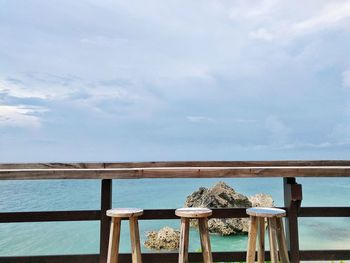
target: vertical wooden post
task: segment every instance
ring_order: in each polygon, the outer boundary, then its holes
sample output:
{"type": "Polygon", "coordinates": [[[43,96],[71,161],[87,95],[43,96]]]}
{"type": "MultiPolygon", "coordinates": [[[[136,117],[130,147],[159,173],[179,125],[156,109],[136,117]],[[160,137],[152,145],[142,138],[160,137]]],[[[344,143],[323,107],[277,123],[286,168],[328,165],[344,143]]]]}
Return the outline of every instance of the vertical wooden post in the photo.
{"type": "Polygon", "coordinates": [[[284,203],[288,213],[288,217],[286,217],[286,234],[287,244],[290,254],[290,261],[293,263],[300,263],[299,246],[298,220],[298,212],[301,204],[302,198],[302,186],[296,183],[296,178],[284,178],[284,203]]]}
{"type": "Polygon", "coordinates": [[[131,248],[132,248],[131,252],[132,256],[132,262],[135,263],[142,263],[141,252],[140,244],[139,227],[138,222],[138,218],[133,216],[129,218],[130,232],[131,248]]]}
{"type": "Polygon", "coordinates": [[[265,218],[259,218],[258,221],[258,263],[265,263],[265,218]]]}
{"type": "Polygon", "coordinates": [[[248,244],[247,248],[246,261],[247,263],[251,263],[255,262],[256,250],[256,243],[258,224],[258,218],[255,216],[250,216],[250,223],[248,235],[248,244]]]}
{"type": "Polygon", "coordinates": [[[198,219],[199,229],[200,239],[204,263],[213,263],[212,253],[211,248],[209,233],[208,228],[208,218],[200,218],[198,219]]]}
{"type": "Polygon", "coordinates": [[[103,179],[101,185],[101,207],[100,228],[100,254],[99,263],[107,263],[108,247],[109,238],[110,222],[110,218],[106,215],[106,211],[111,208],[112,204],[112,180],[110,179],[103,179]]]}
{"type": "MultiPolygon", "coordinates": [[[[276,240],[277,235],[276,218],[272,217],[273,218],[268,218],[268,231],[270,250],[271,263],[277,263],[279,262],[277,244],[277,238],[276,240]]],[[[287,262],[282,262],[285,263],[287,262]]]]}
{"type": "Polygon", "coordinates": [[[188,254],[189,236],[189,219],[187,218],[181,218],[180,236],[179,253],[179,258],[178,262],[181,263],[188,263],[188,254]]]}

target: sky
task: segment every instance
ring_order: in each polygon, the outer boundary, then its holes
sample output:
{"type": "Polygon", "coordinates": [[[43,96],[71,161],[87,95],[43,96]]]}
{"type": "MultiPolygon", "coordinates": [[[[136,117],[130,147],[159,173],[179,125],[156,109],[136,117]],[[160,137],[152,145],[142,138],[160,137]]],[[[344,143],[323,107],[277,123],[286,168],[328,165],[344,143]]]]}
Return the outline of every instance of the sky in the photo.
{"type": "Polygon", "coordinates": [[[127,0],[0,0],[0,162],[129,161],[212,160],[350,159],[350,1],[310,0],[306,1],[254,0],[175,0],[127,0]]]}

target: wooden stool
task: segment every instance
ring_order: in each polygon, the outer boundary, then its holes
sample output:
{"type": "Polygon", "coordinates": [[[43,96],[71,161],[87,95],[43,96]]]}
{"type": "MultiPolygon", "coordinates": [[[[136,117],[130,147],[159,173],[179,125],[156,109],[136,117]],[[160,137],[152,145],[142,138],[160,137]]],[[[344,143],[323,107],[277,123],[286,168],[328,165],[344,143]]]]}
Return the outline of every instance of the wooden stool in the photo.
{"type": "Polygon", "coordinates": [[[188,263],[188,256],[189,234],[189,227],[190,219],[198,219],[199,231],[201,243],[203,257],[204,263],[211,263],[213,262],[212,258],[210,242],[208,228],[208,217],[212,215],[212,210],[205,208],[183,208],[175,210],[175,214],[181,218],[180,244],[179,247],[179,263],[188,263]]]}
{"type": "Polygon", "coordinates": [[[140,216],[143,214],[143,210],[135,208],[119,208],[117,209],[111,209],[106,212],[107,216],[112,217],[110,231],[110,235],[109,242],[107,263],[118,263],[119,248],[120,234],[121,222],[122,218],[128,218],[130,226],[130,234],[132,253],[132,263],[142,263],[141,254],[139,233],[138,218],[140,216]]]}
{"type": "Polygon", "coordinates": [[[277,263],[279,260],[278,256],[277,241],[279,250],[280,258],[283,263],[289,263],[288,249],[287,249],[285,236],[284,231],[282,217],[286,216],[286,211],[281,209],[276,208],[254,207],[246,210],[247,214],[250,215],[251,220],[250,225],[248,240],[248,247],[247,251],[246,262],[249,263],[255,262],[257,232],[259,233],[258,252],[258,262],[261,263],[265,262],[265,243],[264,245],[265,237],[265,218],[267,219],[268,225],[269,234],[270,254],[272,263],[277,263]]]}

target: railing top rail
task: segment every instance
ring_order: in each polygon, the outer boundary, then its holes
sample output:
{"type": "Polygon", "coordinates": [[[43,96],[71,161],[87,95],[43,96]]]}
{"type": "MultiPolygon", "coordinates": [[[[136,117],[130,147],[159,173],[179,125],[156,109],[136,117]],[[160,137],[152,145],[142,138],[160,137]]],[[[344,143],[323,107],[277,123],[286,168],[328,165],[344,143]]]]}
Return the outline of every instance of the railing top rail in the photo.
{"type": "Polygon", "coordinates": [[[151,162],[147,163],[143,162],[137,163],[69,163],[25,164],[0,164],[0,180],[65,179],[135,179],[158,178],[240,178],[263,177],[350,177],[350,161],[273,161],[241,162],[151,162]]]}
{"type": "Polygon", "coordinates": [[[59,162],[49,163],[0,163],[0,169],[48,169],[85,168],[135,168],[175,167],[253,167],[276,166],[350,166],[350,160],[275,160],[273,161],[172,161],[150,162],[67,162],[63,163],[59,162]]]}

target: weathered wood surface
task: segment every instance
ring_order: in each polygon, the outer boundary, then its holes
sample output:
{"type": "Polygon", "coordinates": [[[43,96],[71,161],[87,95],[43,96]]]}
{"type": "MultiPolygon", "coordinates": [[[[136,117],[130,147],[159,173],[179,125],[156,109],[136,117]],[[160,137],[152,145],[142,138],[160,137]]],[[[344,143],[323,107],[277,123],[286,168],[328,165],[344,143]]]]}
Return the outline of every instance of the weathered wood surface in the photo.
{"type": "Polygon", "coordinates": [[[179,253],[179,258],[178,262],[181,263],[188,263],[188,255],[189,237],[189,219],[187,218],[181,218],[180,236],[179,253]]]}
{"type": "Polygon", "coordinates": [[[262,218],[269,217],[267,218],[274,217],[285,217],[286,215],[286,211],[282,209],[269,207],[251,207],[253,208],[248,208],[246,211],[248,215],[258,217],[264,217],[262,218]]]}
{"type": "Polygon", "coordinates": [[[112,180],[102,180],[101,183],[101,202],[100,225],[100,252],[99,263],[104,263],[107,261],[108,251],[109,240],[110,230],[110,219],[106,214],[107,210],[111,209],[112,203],[112,180]]]}
{"type": "MultiPolygon", "coordinates": [[[[271,263],[275,263],[279,262],[277,246],[277,231],[276,222],[276,218],[268,218],[268,223],[269,239],[270,249],[271,263]]],[[[283,263],[285,263],[284,261],[283,263]]]]}
{"type": "Polygon", "coordinates": [[[258,263],[265,263],[265,231],[266,227],[265,222],[265,218],[259,218],[258,221],[258,263]]]}
{"type": "Polygon", "coordinates": [[[350,166],[350,160],[286,160],[280,161],[275,161],[180,161],[158,162],[112,162],[106,163],[102,162],[98,163],[89,162],[71,163],[61,163],[57,162],[51,163],[0,163],[0,169],[49,169],[84,168],[98,169],[101,168],[151,168],[174,167],[254,167],[277,166],[350,166]]]}
{"type": "MultiPolygon", "coordinates": [[[[64,255],[42,256],[8,256],[0,257],[0,263],[97,263],[100,255],[94,254],[92,255],[64,255]]],[[[300,251],[301,260],[310,261],[320,260],[323,261],[327,260],[329,261],[350,259],[350,250],[309,250],[305,251],[300,251]]],[[[147,253],[143,254],[143,263],[178,263],[178,253],[174,252],[172,253],[147,253]]],[[[228,262],[233,260],[238,261],[244,261],[246,256],[246,251],[239,251],[237,252],[213,252],[213,258],[214,262],[228,262]]],[[[189,253],[189,260],[192,262],[203,262],[202,253],[199,252],[195,253],[189,253]]],[[[120,261],[127,263],[131,262],[131,254],[124,254],[120,254],[120,261]]],[[[266,260],[270,260],[270,256],[268,251],[266,251],[265,256],[266,260]]]]}
{"type": "Polygon", "coordinates": [[[302,200],[302,185],[298,184],[295,178],[283,178],[284,192],[284,202],[288,215],[286,218],[286,236],[287,244],[290,254],[290,260],[292,263],[296,263],[300,262],[299,236],[298,223],[298,215],[302,200]]]}
{"type": "Polygon", "coordinates": [[[280,177],[350,177],[350,166],[253,166],[245,167],[180,167],[126,168],[36,168],[24,168],[18,169],[0,168],[0,180],[23,180],[46,179],[136,179],[159,178],[225,178],[280,177]]]}
{"type": "Polygon", "coordinates": [[[141,216],[143,213],[143,209],[135,208],[112,208],[114,209],[107,210],[106,215],[112,217],[125,218],[141,216]]]}
{"type": "Polygon", "coordinates": [[[112,218],[111,222],[110,233],[108,249],[108,252],[107,263],[118,263],[119,261],[119,249],[120,239],[121,219],[119,218],[112,218]]]}
{"type": "Polygon", "coordinates": [[[250,223],[248,237],[247,253],[246,258],[246,262],[249,263],[253,263],[255,262],[256,254],[256,242],[257,236],[258,222],[258,218],[253,216],[251,216],[250,219],[250,223]]]}
{"type": "MultiPolygon", "coordinates": [[[[36,212],[0,212],[0,223],[5,223],[38,222],[74,221],[83,221],[100,220],[101,214],[101,210],[89,210],[85,211],[58,211],[36,212]]],[[[350,217],[350,207],[301,207],[299,217],[350,217]]],[[[143,215],[139,218],[140,220],[169,219],[179,219],[175,214],[175,209],[152,209],[150,210],[145,210],[143,215]]],[[[248,216],[245,208],[231,208],[229,209],[213,209],[213,214],[210,218],[243,218],[248,216]]]]}
{"type": "Polygon", "coordinates": [[[140,244],[140,239],[139,228],[138,219],[135,215],[135,217],[131,217],[129,218],[130,234],[131,245],[132,259],[132,263],[142,263],[141,249],[140,244]]]}
{"type": "Polygon", "coordinates": [[[212,210],[207,208],[199,208],[190,207],[186,208],[182,208],[176,209],[175,214],[180,217],[193,218],[203,218],[208,217],[212,215],[212,210]]]}
{"type": "Polygon", "coordinates": [[[206,263],[213,263],[212,253],[211,248],[210,238],[208,228],[208,219],[206,218],[199,218],[198,220],[200,239],[203,257],[203,262],[206,263]]]}
{"type": "Polygon", "coordinates": [[[284,263],[290,263],[288,252],[288,250],[285,236],[283,223],[283,219],[282,218],[278,218],[276,219],[277,233],[277,240],[279,249],[280,257],[281,261],[284,263]]]}

